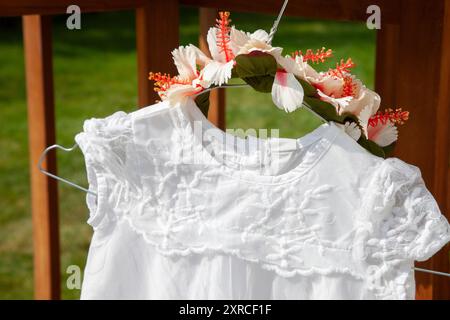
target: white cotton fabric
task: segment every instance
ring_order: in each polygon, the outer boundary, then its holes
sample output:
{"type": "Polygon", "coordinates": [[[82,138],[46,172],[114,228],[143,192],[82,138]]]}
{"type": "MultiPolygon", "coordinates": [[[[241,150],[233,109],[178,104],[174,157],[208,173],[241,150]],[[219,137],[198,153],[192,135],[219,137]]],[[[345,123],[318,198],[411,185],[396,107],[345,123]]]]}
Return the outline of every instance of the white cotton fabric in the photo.
{"type": "Polygon", "coordinates": [[[84,153],[90,189],[98,194],[97,200],[92,194],[86,197],[91,216],[88,221],[94,230],[85,271],[81,299],[413,299],[415,294],[413,262],[428,259],[450,240],[449,225],[425,186],[418,168],[394,158],[384,160],[367,152],[334,123],[325,124],[300,139],[266,138],[237,138],[214,127],[203,115],[191,99],[173,106],[162,102],[132,113],[118,112],[104,119],[90,119],[85,122],[83,131],[76,136],[76,141],[84,153]]]}

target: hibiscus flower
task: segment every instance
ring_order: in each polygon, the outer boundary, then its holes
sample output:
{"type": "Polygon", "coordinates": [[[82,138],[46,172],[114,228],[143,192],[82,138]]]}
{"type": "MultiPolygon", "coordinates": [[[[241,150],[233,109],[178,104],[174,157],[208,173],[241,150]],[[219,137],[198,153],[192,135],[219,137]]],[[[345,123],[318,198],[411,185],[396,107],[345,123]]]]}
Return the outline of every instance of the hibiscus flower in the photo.
{"type": "Polygon", "coordinates": [[[212,58],[208,60],[203,71],[204,79],[212,84],[220,86],[221,85],[228,82],[231,77],[232,69],[235,63],[234,59],[235,55],[232,49],[232,42],[230,38],[230,31],[231,29],[229,25],[231,21],[229,18],[229,12],[219,12],[220,19],[217,19],[217,25],[209,29],[207,36],[207,42],[212,58]]]}
{"type": "Polygon", "coordinates": [[[380,147],[385,147],[390,145],[397,140],[398,136],[398,131],[396,125],[401,125],[408,120],[409,116],[409,112],[405,111],[401,109],[391,110],[393,109],[388,109],[382,112],[378,112],[370,116],[366,122],[368,111],[364,110],[362,117],[362,124],[363,130],[367,138],[377,143],[380,147]]]}
{"type": "Polygon", "coordinates": [[[276,73],[271,92],[273,101],[278,108],[283,109],[287,112],[291,112],[295,110],[302,105],[304,96],[304,92],[303,88],[299,82],[292,73],[288,73],[285,69],[279,69],[276,73]]]}
{"type": "Polygon", "coordinates": [[[198,48],[192,45],[187,46],[182,46],[172,51],[173,59],[178,72],[178,76],[170,76],[169,74],[153,73],[149,73],[149,79],[155,81],[155,90],[162,100],[168,100],[172,103],[179,102],[188,97],[198,93],[209,86],[209,83],[203,79],[203,74],[199,72],[197,66],[202,67],[208,59],[198,48]]]}
{"type": "Polygon", "coordinates": [[[301,73],[297,69],[295,63],[287,60],[288,58],[282,57],[282,48],[278,47],[273,47],[270,43],[269,34],[265,31],[260,29],[252,33],[248,33],[232,28],[230,32],[230,37],[232,44],[233,51],[238,55],[248,55],[260,52],[271,55],[281,67],[277,69],[271,91],[274,104],[279,108],[287,112],[291,112],[302,106],[304,95],[303,88],[295,76],[293,72],[301,73]]]}

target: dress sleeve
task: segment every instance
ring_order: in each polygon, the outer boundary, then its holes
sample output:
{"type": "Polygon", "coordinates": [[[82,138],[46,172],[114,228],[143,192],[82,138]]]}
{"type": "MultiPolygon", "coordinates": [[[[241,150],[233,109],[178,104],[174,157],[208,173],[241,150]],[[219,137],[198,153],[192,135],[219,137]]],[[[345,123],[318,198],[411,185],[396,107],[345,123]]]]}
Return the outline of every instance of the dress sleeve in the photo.
{"type": "Polygon", "coordinates": [[[108,117],[100,119],[93,118],[85,121],[83,127],[83,131],[76,135],[75,140],[80,148],[84,156],[87,176],[89,186],[89,190],[97,194],[87,193],[86,200],[89,211],[89,218],[87,222],[96,230],[101,229],[105,230],[112,226],[119,213],[119,209],[116,205],[121,188],[125,183],[125,173],[127,157],[127,148],[129,137],[129,122],[127,114],[123,112],[117,112],[108,117]]]}
{"type": "Polygon", "coordinates": [[[421,175],[420,169],[395,158],[385,160],[382,189],[384,202],[381,207],[386,211],[380,224],[380,230],[382,237],[383,247],[396,257],[402,259],[409,259],[419,261],[427,260],[444,246],[450,239],[450,227],[448,221],[441,213],[437,203],[426,187],[421,175]]]}

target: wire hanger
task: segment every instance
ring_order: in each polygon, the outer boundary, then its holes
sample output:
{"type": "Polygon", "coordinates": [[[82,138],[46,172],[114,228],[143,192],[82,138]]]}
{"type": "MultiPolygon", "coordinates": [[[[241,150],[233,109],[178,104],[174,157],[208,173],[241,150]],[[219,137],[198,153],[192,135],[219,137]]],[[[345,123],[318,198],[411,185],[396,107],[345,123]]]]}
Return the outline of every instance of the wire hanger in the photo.
{"type": "Polygon", "coordinates": [[[52,178],[60,181],[78,189],[87,193],[97,196],[97,194],[93,191],[79,185],[66,179],[53,174],[49,172],[45,169],[42,166],[43,163],[47,155],[51,150],[58,149],[68,152],[72,151],[78,147],[79,146],[75,143],[72,147],[67,148],[57,144],[55,144],[46,148],[41,155],[38,162],[38,167],[39,171],[48,176],[52,178]]]}
{"type": "MultiPolygon", "coordinates": [[[[79,146],[75,143],[72,147],[67,148],[57,144],[52,145],[46,148],[41,155],[38,162],[38,167],[39,171],[48,176],[94,196],[97,197],[97,193],[64,178],[58,176],[49,172],[42,167],[42,165],[48,153],[52,150],[57,149],[62,150],[66,152],[70,152],[76,149],[79,146]]],[[[270,31],[268,43],[271,44],[273,38],[278,28],[279,23],[283,15],[289,0],[285,0],[282,6],[277,18],[274,23],[270,31]]],[[[210,91],[214,89],[223,88],[230,88],[249,87],[249,84],[229,84],[231,85],[226,85],[207,88],[200,93],[194,96],[195,97],[203,93],[210,91]]],[[[425,269],[424,268],[412,267],[415,271],[427,273],[435,275],[442,276],[450,278],[450,273],[445,273],[443,272],[425,269]]],[[[314,111],[307,103],[303,102],[303,105],[306,106],[306,109],[324,122],[329,122],[314,111]]]]}

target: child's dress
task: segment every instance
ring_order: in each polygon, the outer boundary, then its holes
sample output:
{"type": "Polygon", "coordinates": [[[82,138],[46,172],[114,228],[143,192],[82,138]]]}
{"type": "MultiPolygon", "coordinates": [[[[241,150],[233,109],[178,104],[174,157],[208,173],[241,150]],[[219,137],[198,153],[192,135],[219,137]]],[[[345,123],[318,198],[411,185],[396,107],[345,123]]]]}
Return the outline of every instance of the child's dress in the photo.
{"type": "Polygon", "coordinates": [[[394,158],[384,160],[369,153],[333,123],[323,125],[300,139],[266,138],[237,138],[214,127],[203,115],[192,100],[171,107],[165,101],[129,114],[118,112],[104,119],[93,119],[85,121],[84,130],[75,137],[84,154],[90,187],[98,196],[87,195],[90,217],[88,222],[94,229],[82,286],[81,299],[413,299],[415,295],[413,260],[426,260],[450,240],[449,225],[425,186],[418,168],[394,158]]]}

